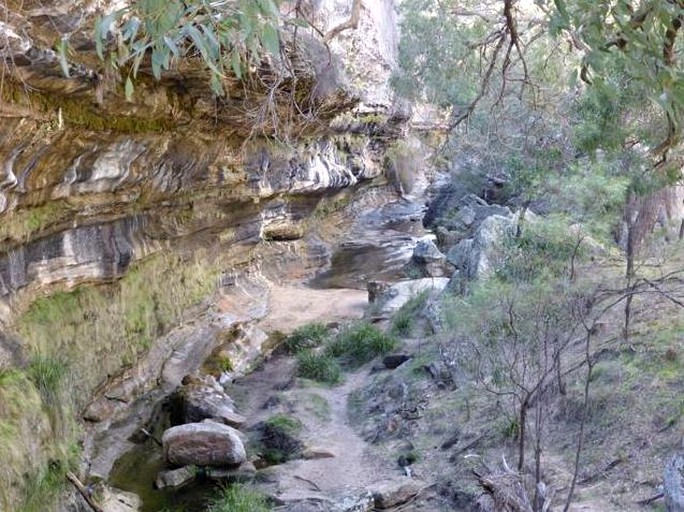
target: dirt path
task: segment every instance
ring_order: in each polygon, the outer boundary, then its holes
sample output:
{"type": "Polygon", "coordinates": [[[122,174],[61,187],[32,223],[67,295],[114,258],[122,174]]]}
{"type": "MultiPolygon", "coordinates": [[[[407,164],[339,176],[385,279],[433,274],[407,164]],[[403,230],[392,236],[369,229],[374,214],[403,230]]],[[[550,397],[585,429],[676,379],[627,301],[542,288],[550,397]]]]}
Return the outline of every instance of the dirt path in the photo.
{"type": "MultiPolygon", "coordinates": [[[[357,434],[349,416],[348,401],[351,394],[367,382],[370,365],[344,375],[344,383],[335,387],[327,387],[294,378],[295,358],[288,356],[274,356],[252,372],[234,383],[228,391],[238,404],[239,412],[249,419],[246,429],[277,414],[286,414],[301,421],[303,426],[300,436],[306,447],[319,454],[326,453],[328,457],[299,459],[268,468],[265,472],[266,483],[260,484],[267,493],[286,503],[312,500],[319,503],[331,496],[343,495],[361,489],[372,489],[378,482],[403,478],[403,474],[396,465],[384,463],[368,454],[369,445],[357,434]]],[[[259,323],[259,328],[267,332],[279,331],[287,333],[302,325],[313,322],[338,322],[361,317],[367,304],[367,295],[365,291],[350,289],[312,289],[295,286],[273,286],[268,291],[268,313],[259,323]]]]}

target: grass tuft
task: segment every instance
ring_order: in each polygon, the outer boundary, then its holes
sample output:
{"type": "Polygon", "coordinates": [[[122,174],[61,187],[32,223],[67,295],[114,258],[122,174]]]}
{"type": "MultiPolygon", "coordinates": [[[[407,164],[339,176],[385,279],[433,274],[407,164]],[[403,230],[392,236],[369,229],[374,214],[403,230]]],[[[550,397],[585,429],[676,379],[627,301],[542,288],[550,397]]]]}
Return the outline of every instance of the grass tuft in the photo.
{"type": "Polygon", "coordinates": [[[351,367],[357,367],[369,361],[375,357],[389,352],[395,348],[397,344],[397,339],[393,336],[388,335],[384,333],[377,328],[365,322],[359,322],[351,325],[341,330],[330,344],[326,346],[325,354],[332,357],[341,359],[351,367]]]}
{"type": "Polygon", "coordinates": [[[284,340],[283,345],[288,354],[296,354],[304,350],[314,348],[323,344],[327,337],[328,333],[327,327],[319,323],[311,323],[298,328],[284,340]]]}
{"type": "Polygon", "coordinates": [[[297,372],[298,376],[331,385],[339,384],[342,380],[341,369],[339,364],[331,355],[324,353],[316,353],[310,350],[300,351],[297,357],[297,372]]]}
{"type": "Polygon", "coordinates": [[[217,495],[211,501],[207,512],[267,512],[271,510],[265,497],[260,493],[244,485],[231,485],[220,490],[217,495]]]}

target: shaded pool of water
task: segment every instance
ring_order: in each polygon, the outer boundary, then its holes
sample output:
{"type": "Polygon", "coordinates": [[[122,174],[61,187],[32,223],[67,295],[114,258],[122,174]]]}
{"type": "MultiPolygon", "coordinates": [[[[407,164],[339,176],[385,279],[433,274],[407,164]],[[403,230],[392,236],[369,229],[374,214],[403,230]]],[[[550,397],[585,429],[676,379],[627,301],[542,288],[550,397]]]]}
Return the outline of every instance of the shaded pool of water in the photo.
{"type": "Polygon", "coordinates": [[[155,489],[153,485],[157,474],[161,470],[166,469],[161,450],[151,439],[133,448],[116,461],[108,482],[114,487],[137,494],[143,501],[142,512],[204,512],[207,507],[208,499],[217,491],[214,483],[200,480],[176,491],[162,490],[155,489]]]}

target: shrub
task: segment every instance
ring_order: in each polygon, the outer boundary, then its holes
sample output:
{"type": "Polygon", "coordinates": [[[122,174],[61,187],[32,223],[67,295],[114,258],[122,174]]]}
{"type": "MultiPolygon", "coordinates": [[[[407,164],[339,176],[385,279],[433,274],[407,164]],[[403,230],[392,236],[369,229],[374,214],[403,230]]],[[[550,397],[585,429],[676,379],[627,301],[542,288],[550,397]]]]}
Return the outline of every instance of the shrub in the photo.
{"type": "Polygon", "coordinates": [[[299,353],[297,357],[297,372],[298,376],[320,382],[332,385],[340,383],[342,379],[340,366],[336,360],[330,355],[326,353],[319,354],[310,350],[306,350],[299,353]]]}
{"type": "Polygon", "coordinates": [[[211,500],[208,512],[268,512],[270,509],[264,496],[258,492],[243,485],[231,485],[220,490],[217,495],[211,500]]]}
{"type": "Polygon", "coordinates": [[[358,366],[369,361],[378,355],[386,353],[392,350],[396,346],[397,342],[396,338],[385,334],[375,327],[367,323],[362,322],[354,324],[340,331],[334,340],[326,347],[325,354],[334,357],[344,358],[351,366],[358,366]]]}
{"type": "Polygon", "coordinates": [[[325,341],[328,332],[327,327],[319,323],[311,323],[298,328],[289,336],[283,342],[284,349],[291,354],[296,354],[303,350],[318,347],[325,341]]]}

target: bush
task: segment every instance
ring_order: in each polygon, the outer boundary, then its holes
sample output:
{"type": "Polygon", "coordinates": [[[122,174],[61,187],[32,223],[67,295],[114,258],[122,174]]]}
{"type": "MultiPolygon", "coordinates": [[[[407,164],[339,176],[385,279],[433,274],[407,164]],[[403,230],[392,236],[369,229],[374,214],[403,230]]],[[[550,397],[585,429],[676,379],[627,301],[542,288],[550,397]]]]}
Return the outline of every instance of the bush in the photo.
{"type": "Polygon", "coordinates": [[[549,217],[533,223],[526,223],[520,237],[507,240],[504,246],[504,253],[500,268],[496,272],[497,277],[507,282],[530,282],[544,275],[551,277],[561,277],[569,272],[572,258],[581,258],[583,254],[583,247],[579,245],[577,236],[571,233],[566,219],[559,217],[549,217]]]}
{"type": "Polygon", "coordinates": [[[291,354],[296,354],[303,350],[318,347],[325,341],[328,332],[327,327],[319,323],[311,323],[298,328],[289,336],[283,342],[284,349],[291,354]]]}
{"type": "Polygon", "coordinates": [[[330,355],[325,353],[317,354],[310,350],[306,350],[299,353],[297,357],[297,372],[298,376],[320,382],[332,385],[340,383],[342,379],[340,366],[336,360],[330,355]]]}
{"type": "Polygon", "coordinates": [[[267,503],[266,498],[258,492],[243,485],[231,485],[220,490],[216,497],[212,499],[209,507],[208,512],[267,512],[271,510],[267,503]]]}
{"type": "Polygon", "coordinates": [[[356,323],[340,331],[334,340],[326,347],[325,354],[332,357],[341,358],[345,359],[351,366],[359,366],[369,361],[378,355],[386,353],[394,349],[397,343],[396,338],[385,334],[375,327],[367,323],[356,323]]]}

